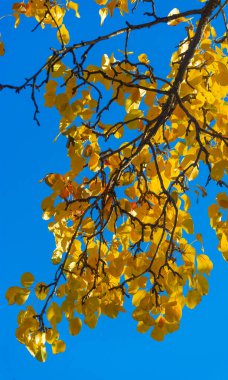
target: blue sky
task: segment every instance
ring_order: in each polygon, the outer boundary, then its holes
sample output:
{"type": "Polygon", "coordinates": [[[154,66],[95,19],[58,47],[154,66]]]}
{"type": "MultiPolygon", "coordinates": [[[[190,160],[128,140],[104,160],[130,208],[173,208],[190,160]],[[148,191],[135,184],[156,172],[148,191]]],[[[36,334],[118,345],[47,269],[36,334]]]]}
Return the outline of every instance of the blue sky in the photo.
{"type": "MultiPolygon", "coordinates": [[[[210,292],[195,310],[184,309],[180,330],[169,336],[161,343],[153,341],[148,334],[139,334],[136,330],[136,322],[131,319],[131,312],[122,314],[115,320],[102,317],[94,331],[84,326],[78,337],[71,337],[68,333],[66,323],[61,326],[61,335],[68,345],[64,354],[54,356],[50,352],[46,363],[37,362],[17,340],[14,335],[18,307],[9,307],[4,297],[7,287],[19,284],[20,275],[26,271],[33,272],[37,280],[51,280],[54,273],[50,258],[54,245],[53,238],[47,228],[47,223],[41,219],[40,203],[48,193],[47,187],[38,181],[50,172],[63,173],[68,170],[68,162],[66,158],[65,141],[60,139],[55,144],[53,141],[58,132],[58,117],[54,111],[42,107],[42,97],[39,98],[42,110],[40,116],[41,128],[33,122],[33,107],[28,93],[24,92],[19,95],[7,90],[0,93],[1,109],[1,140],[0,144],[1,166],[1,208],[0,229],[2,253],[1,268],[1,286],[0,293],[2,308],[0,316],[0,378],[8,380],[46,379],[51,376],[56,379],[69,377],[86,380],[111,380],[130,378],[134,380],[139,378],[146,379],[155,378],[172,380],[183,376],[187,379],[217,379],[224,380],[228,378],[227,344],[228,340],[228,267],[217,250],[217,241],[209,225],[207,214],[207,206],[214,201],[217,186],[208,186],[208,197],[203,199],[197,204],[196,199],[192,197],[192,210],[196,231],[204,233],[205,251],[214,262],[214,268],[209,280],[210,292]]],[[[33,20],[24,20],[16,31],[13,26],[14,20],[10,16],[0,20],[0,31],[6,47],[6,55],[0,59],[0,83],[21,83],[25,77],[34,72],[50,53],[49,46],[58,46],[55,36],[56,30],[47,29],[43,32],[40,28],[34,33],[30,32],[35,24],[33,20]]],[[[165,26],[158,26],[154,33],[148,31],[136,33],[131,41],[130,49],[138,54],[149,50],[151,61],[160,75],[167,74],[169,58],[174,48],[184,36],[184,25],[173,28],[165,26]]],[[[124,19],[120,18],[106,20],[104,26],[100,30],[98,10],[93,0],[85,0],[80,8],[81,19],[70,18],[69,23],[73,42],[103,34],[124,24],[124,19]]],[[[167,15],[172,8],[177,7],[182,10],[202,6],[198,1],[177,1],[159,0],[158,14],[167,15]]],[[[102,43],[92,59],[100,61],[100,55],[123,47],[123,41],[119,40],[115,42],[102,43]]],[[[10,14],[13,1],[1,0],[0,15],[10,14]]],[[[205,184],[205,179],[201,178],[201,184],[205,184]]],[[[131,16],[126,19],[135,22],[131,16]]]]}

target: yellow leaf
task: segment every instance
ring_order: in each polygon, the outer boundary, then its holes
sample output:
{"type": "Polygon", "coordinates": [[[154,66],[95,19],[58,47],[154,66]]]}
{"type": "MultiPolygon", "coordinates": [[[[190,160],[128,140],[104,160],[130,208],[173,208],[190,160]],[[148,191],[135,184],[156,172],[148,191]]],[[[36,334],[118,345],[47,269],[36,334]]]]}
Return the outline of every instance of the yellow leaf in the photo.
{"type": "Polygon", "coordinates": [[[145,96],[144,99],[145,104],[152,109],[152,107],[154,103],[154,101],[156,97],[156,92],[152,91],[147,91],[145,96]]]}
{"type": "Polygon", "coordinates": [[[88,325],[87,326],[91,328],[95,328],[97,324],[98,320],[98,317],[94,314],[89,314],[91,315],[87,315],[84,320],[84,323],[88,325]]]}
{"type": "Polygon", "coordinates": [[[220,241],[218,247],[218,248],[222,253],[223,257],[227,262],[228,260],[228,231],[226,230],[225,229],[224,233],[221,234],[220,241]]]}
{"type": "Polygon", "coordinates": [[[58,83],[53,80],[49,80],[45,87],[46,89],[46,93],[44,94],[45,102],[45,106],[49,107],[53,107],[55,104],[55,99],[56,89],[58,85],[58,83]]]}
{"type": "Polygon", "coordinates": [[[132,316],[136,321],[142,321],[147,324],[147,325],[152,326],[155,324],[153,317],[151,317],[148,311],[140,308],[137,308],[133,311],[132,316]]]}
{"type": "Polygon", "coordinates": [[[69,1],[67,5],[67,8],[70,9],[74,10],[77,18],[80,18],[80,15],[78,11],[78,6],[79,8],[78,4],[72,1],[69,1]]]}
{"type": "Polygon", "coordinates": [[[54,95],[56,93],[56,89],[58,85],[58,83],[57,82],[53,80],[49,80],[46,85],[45,88],[47,93],[51,95],[54,95]]]}
{"type": "Polygon", "coordinates": [[[30,292],[28,289],[24,289],[16,286],[14,287],[10,287],[7,291],[5,296],[7,300],[9,305],[13,305],[15,303],[18,305],[23,305],[27,300],[29,296],[30,292]]]}
{"type": "Polygon", "coordinates": [[[95,0],[98,5],[106,5],[108,1],[109,0],[95,0]]]}
{"type": "Polygon", "coordinates": [[[213,268],[213,264],[212,262],[207,255],[203,254],[201,254],[197,256],[197,267],[199,272],[203,274],[203,273],[207,273],[205,274],[210,275],[210,272],[213,268]]]}
{"type": "Polygon", "coordinates": [[[20,15],[16,10],[13,14],[14,18],[15,16],[15,21],[14,28],[17,28],[19,26],[20,22],[20,15]]]}
{"type": "Polygon", "coordinates": [[[40,300],[44,300],[47,296],[49,291],[49,288],[47,288],[45,283],[41,282],[40,282],[36,285],[35,289],[35,293],[36,297],[40,300]]]}
{"type": "Polygon", "coordinates": [[[93,314],[100,309],[99,308],[100,303],[98,298],[94,297],[89,297],[85,302],[82,309],[85,316],[93,314]]]}
{"type": "Polygon", "coordinates": [[[152,331],[151,334],[151,336],[154,340],[159,341],[163,341],[165,336],[165,330],[161,328],[157,325],[156,325],[152,331]]]}
{"type": "Polygon", "coordinates": [[[143,53],[139,55],[138,58],[139,62],[143,63],[148,64],[149,62],[147,55],[144,53],[143,53]]]}
{"type": "MultiPolygon", "coordinates": [[[[44,180],[46,184],[55,190],[62,190],[63,186],[65,185],[65,181],[63,176],[59,174],[49,173],[51,174],[47,174],[40,182],[42,182],[44,180]]],[[[52,198],[47,198],[50,199],[52,198]]]]}
{"type": "Polygon", "coordinates": [[[69,323],[69,328],[70,334],[74,336],[79,334],[80,331],[82,327],[82,322],[80,318],[76,317],[76,318],[71,319],[69,323]]]}
{"type": "Polygon", "coordinates": [[[21,289],[18,287],[11,287],[9,288],[8,288],[6,293],[5,296],[7,300],[9,305],[13,305],[15,302],[15,298],[18,291],[18,289],[21,289]]]}
{"type": "Polygon", "coordinates": [[[202,235],[201,233],[197,233],[196,235],[196,239],[203,244],[203,240],[202,235]]]}
{"type": "Polygon", "coordinates": [[[87,120],[91,119],[93,113],[91,109],[87,108],[84,108],[80,114],[80,116],[83,120],[87,120]]]}
{"type": "Polygon", "coordinates": [[[193,234],[194,232],[194,227],[193,222],[191,218],[187,219],[186,219],[182,222],[182,226],[184,229],[188,234],[193,234]]]}
{"type": "Polygon", "coordinates": [[[117,155],[112,155],[108,160],[107,164],[113,168],[111,169],[115,169],[119,168],[120,160],[119,156],[117,155]]]}
{"type": "Polygon", "coordinates": [[[177,331],[179,328],[179,323],[167,323],[166,325],[166,329],[167,333],[171,333],[177,331]]]}
{"type": "Polygon", "coordinates": [[[53,64],[52,68],[52,72],[51,72],[53,77],[55,78],[59,78],[61,76],[65,73],[66,67],[61,61],[57,61],[57,62],[53,64]]]}
{"type": "Polygon", "coordinates": [[[30,294],[30,290],[26,289],[21,289],[19,293],[17,293],[15,299],[15,303],[20,306],[21,305],[23,305],[27,300],[30,294]]]}
{"type": "Polygon", "coordinates": [[[27,288],[28,286],[28,288],[33,284],[34,280],[35,280],[33,275],[31,273],[27,272],[25,272],[21,277],[21,284],[25,287],[27,288]]]}
{"type": "Polygon", "coordinates": [[[212,167],[210,175],[211,175],[211,178],[217,181],[221,180],[224,174],[225,166],[226,168],[227,162],[225,160],[221,160],[217,162],[216,162],[212,167]]]}
{"type": "Polygon", "coordinates": [[[51,259],[53,264],[56,265],[60,263],[62,259],[63,252],[61,250],[55,249],[53,252],[52,257],[51,259]]]}
{"type": "Polygon", "coordinates": [[[228,73],[227,64],[221,63],[223,62],[218,61],[217,63],[219,72],[219,74],[215,75],[215,78],[219,85],[222,86],[228,86],[228,73]]]}
{"type": "Polygon", "coordinates": [[[189,181],[191,181],[195,179],[198,176],[199,172],[199,168],[198,170],[197,166],[196,166],[189,168],[186,172],[186,176],[187,176],[189,181]]]}
{"type": "Polygon", "coordinates": [[[56,293],[57,297],[61,298],[65,296],[66,294],[66,286],[65,284],[61,284],[56,291],[56,293]]]}
{"type": "Polygon", "coordinates": [[[151,326],[146,324],[142,321],[140,321],[137,326],[137,331],[141,333],[144,333],[148,331],[151,327],[151,326]]]}
{"type": "Polygon", "coordinates": [[[54,302],[50,305],[50,306],[47,311],[47,318],[51,324],[55,326],[57,324],[61,322],[62,318],[62,311],[58,304],[54,302]]]}
{"type": "Polygon", "coordinates": [[[93,152],[90,158],[88,165],[91,171],[95,172],[99,170],[100,167],[99,164],[100,157],[99,156],[96,152],[93,152]]]}
{"type": "Polygon", "coordinates": [[[196,275],[197,281],[197,289],[201,295],[207,295],[209,290],[209,285],[207,280],[204,276],[196,274],[198,275],[196,275]]]}
{"type": "Polygon", "coordinates": [[[125,11],[125,13],[128,13],[128,0],[119,0],[117,3],[117,7],[119,8],[120,12],[120,13],[123,17],[125,11]]]}
{"type": "Polygon", "coordinates": [[[48,16],[50,21],[48,22],[51,23],[52,27],[57,27],[57,25],[60,26],[62,24],[64,15],[65,15],[65,10],[64,8],[57,5],[53,6],[52,6],[50,10],[50,14],[48,16]]]}
{"type": "Polygon", "coordinates": [[[54,209],[55,195],[54,193],[50,196],[46,198],[42,201],[41,207],[45,214],[46,210],[47,211],[47,215],[43,215],[43,218],[50,219],[54,213],[54,209]]]}
{"type": "Polygon", "coordinates": [[[175,301],[173,302],[167,303],[165,306],[165,317],[167,321],[171,323],[174,322],[179,322],[182,316],[182,310],[181,305],[175,301]]]}
{"type": "Polygon", "coordinates": [[[199,290],[190,290],[187,295],[186,300],[186,304],[188,308],[192,309],[194,308],[200,303],[201,299],[201,294],[197,291],[199,290]]]}
{"type": "Polygon", "coordinates": [[[52,345],[52,353],[55,354],[61,353],[65,351],[66,347],[66,346],[65,342],[61,340],[59,340],[55,341],[52,345]]]}
{"type": "Polygon", "coordinates": [[[34,336],[34,341],[37,346],[44,345],[46,341],[46,333],[41,331],[36,331],[35,335],[34,336]]]}
{"type": "Polygon", "coordinates": [[[51,328],[49,328],[46,333],[46,339],[47,343],[51,344],[57,340],[58,340],[59,336],[59,333],[57,332],[58,331],[51,328]]]}
{"type": "Polygon", "coordinates": [[[133,296],[132,300],[132,304],[135,306],[139,306],[139,305],[141,301],[146,295],[147,291],[146,293],[146,290],[138,290],[136,294],[133,296]]]}
{"type": "Polygon", "coordinates": [[[210,48],[212,41],[213,40],[207,39],[203,39],[201,42],[201,48],[205,50],[208,50],[210,48]]]}
{"type": "Polygon", "coordinates": [[[104,21],[108,14],[108,8],[104,7],[106,8],[102,8],[99,10],[99,14],[101,19],[100,25],[101,25],[105,22],[104,21]]]}
{"type": "Polygon", "coordinates": [[[45,362],[47,357],[46,347],[44,346],[40,346],[35,356],[36,359],[41,362],[45,362]]]}
{"type": "Polygon", "coordinates": [[[139,119],[143,117],[143,112],[141,110],[133,109],[125,116],[124,121],[129,129],[134,129],[138,128],[139,124],[139,119]]]}
{"type": "MultiPolygon", "coordinates": [[[[173,20],[170,20],[167,24],[170,26],[175,26],[179,24],[180,22],[184,22],[189,20],[183,17],[181,17],[173,20]]],[[[173,8],[175,9],[172,9],[168,15],[168,17],[175,15],[178,15],[180,12],[178,8],[173,8]]]]}
{"type": "Polygon", "coordinates": [[[119,181],[121,185],[125,186],[129,185],[133,182],[135,178],[135,174],[130,172],[125,172],[120,179],[120,181],[119,181]]]}
{"type": "Polygon", "coordinates": [[[124,268],[124,263],[122,259],[120,258],[116,258],[111,261],[109,269],[109,273],[113,276],[117,278],[121,276],[123,272],[124,268]]]}
{"type": "Polygon", "coordinates": [[[184,210],[187,211],[188,211],[189,207],[190,209],[191,203],[189,197],[185,194],[184,193],[181,197],[184,201],[184,210]]]}
{"type": "Polygon", "coordinates": [[[82,227],[83,232],[85,232],[89,234],[91,234],[94,230],[94,226],[95,228],[94,221],[90,218],[88,217],[84,219],[81,225],[82,227]]]}
{"type": "Polygon", "coordinates": [[[70,36],[68,31],[64,24],[63,23],[57,32],[57,36],[58,40],[61,44],[67,45],[68,44],[70,40],[70,36]]]}
{"type": "Polygon", "coordinates": [[[71,168],[74,175],[75,176],[81,172],[83,168],[86,163],[86,162],[85,158],[84,158],[78,154],[74,153],[76,154],[72,154],[71,161],[71,168]]]}
{"type": "Polygon", "coordinates": [[[42,217],[44,220],[48,220],[52,217],[54,212],[53,209],[47,209],[43,212],[42,217]]]}
{"type": "Polygon", "coordinates": [[[123,137],[124,129],[122,125],[121,127],[119,126],[117,127],[116,128],[114,134],[115,138],[118,138],[119,139],[123,137]]]}

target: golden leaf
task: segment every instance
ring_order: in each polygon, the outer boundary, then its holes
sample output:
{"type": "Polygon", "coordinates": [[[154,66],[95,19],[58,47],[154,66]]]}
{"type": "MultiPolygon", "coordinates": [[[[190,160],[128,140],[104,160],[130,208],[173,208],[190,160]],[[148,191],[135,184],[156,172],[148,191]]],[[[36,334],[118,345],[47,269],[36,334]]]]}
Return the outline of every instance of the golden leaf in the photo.
{"type": "Polygon", "coordinates": [[[138,128],[139,124],[139,119],[143,117],[143,112],[140,110],[133,109],[125,116],[124,121],[129,129],[134,129],[138,128]]]}
{"type": "Polygon", "coordinates": [[[165,317],[167,321],[172,323],[173,322],[177,322],[181,319],[182,315],[182,310],[181,305],[175,301],[173,302],[167,303],[165,306],[165,317]]]}
{"type": "Polygon", "coordinates": [[[67,8],[70,9],[74,10],[75,12],[76,17],[79,18],[80,18],[80,13],[79,15],[78,8],[79,8],[78,3],[72,2],[74,1],[69,1],[67,4],[67,8]]]}
{"type": "Polygon", "coordinates": [[[35,356],[36,359],[41,362],[45,362],[47,357],[46,347],[44,346],[40,346],[38,349],[38,350],[35,356]]]}
{"type": "Polygon", "coordinates": [[[213,268],[213,264],[207,255],[203,254],[201,254],[197,256],[197,267],[199,272],[203,274],[203,273],[207,273],[205,274],[210,275],[210,273],[213,268]]]}
{"type": "Polygon", "coordinates": [[[196,290],[190,290],[187,295],[186,300],[186,304],[188,308],[192,309],[194,308],[200,303],[201,299],[201,295],[198,290],[194,289],[196,290]]]}
{"type": "Polygon", "coordinates": [[[41,282],[37,284],[35,288],[35,293],[36,297],[40,300],[44,300],[47,296],[49,292],[49,289],[44,282],[41,282]]]}
{"type": "Polygon", "coordinates": [[[100,24],[103,25],[104,21],[108,14],[108,8],[101,8],[99,11],[100,18],[101,18],[100,24]]]}
{"type": "MultiPolygon", "coordinates": [[[[189,20],[184,17],[179,17],[181,18],[177,18],[169,21],[168,22],[167,24],[170,26],[175,26],[179,24],[181,22],[185,22],[189,20]]],[[[175,15],[178,15],[180,12],[178,8],[173,8],[175,9],[172,9],[168,15],[168,17],[175,15]]]]}
{"type": "Polygon", "coordinates": [[[27,300],[29,296],[30,292],[30,290],[14,286],[15,287],[10,287],[7,291],[5,296],[7,300],[9,305],[13,305],[15,303],[18,305],[23,305],[27,300]]]}
{"type": "Polygon", "coordinates": [[[80,331],[82,326],[82,323],[80,318],[76,317],[76,318],[71,319],[69,323],[69,328],[70,334],[74,336],[79,334],[80,331]]]}
{"type": "Polygon", "coordinates": [[[52,343],[52,353],[55,354],[61,353],[65,351],[66,350],[66,346],[65,342],[62,341],[62,340],[58,340],[52,343]]]}
{"type": "Polygon", "coordinates": [[[61,322],[62,318],[62,311],[58,304],[56,302],[52,302],[52,303],[48,309],[47,312],[47,318],[51,324],[51,325],[55,326],[57,324],[61,322]]]}
{"type": "Polygon", "coordinates": [[[63,23],[57,32],[57,36],[58,40],[61,44],[67,45],[68,44],[70,40],[70,36],[68,31],[65,25],[63,23]]]}
{"type": "Polygon", "coordinates": [[[135,306],[139,306],[139,305],[141,301],[146,295],[147,291],[146,293],[146,290],[138,290],[136,294],[133,296],[132,300],[132,304],[135,306]]]}
{"type": "Polygon", "coordinates": [[[21,282],[22,286],[27,287],[25,288],[29,287],[28,288],[33,284],[35,279],[34,280],[34,276],[31,273],[27,272],[25,272],[21,277],[21,282]]]}
{"type": "Polygon", "coordinates": [[[88,327],[92,328],[92,329],[96,327],[98,321],[98,317],[94,314],[89,314],[91,315],[87,315],[84,320],[84,322],[88,327]]]}
{"type": "Polygon", "coordinates": [[[142,321],[140,321],[137,326],[137,331],[141,333],[144,333],[148,331],[151,327],[151,326],[146,324],[142,321]]]}
{"type": "Polygon", "coordinates": [[[138,58],[139,62],[143,63],[148,64],[149,62],[147,55],[144,53],[143,53],[139,55],[138,58]]]}

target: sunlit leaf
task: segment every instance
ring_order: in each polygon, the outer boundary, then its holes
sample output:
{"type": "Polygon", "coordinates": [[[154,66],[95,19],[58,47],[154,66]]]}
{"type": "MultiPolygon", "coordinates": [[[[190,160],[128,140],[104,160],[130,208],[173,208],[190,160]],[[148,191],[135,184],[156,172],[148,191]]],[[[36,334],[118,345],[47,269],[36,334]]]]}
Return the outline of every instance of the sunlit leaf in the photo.
{"type": "Polygon", "coordinates": [[[49,288],[47,287],[45,283],[41,282],[37,284],[35,288],[35,294],[38,299],[43,300],[46,298],[49,292],[49,288]]]}
{"type": "Polygon", "coordinates": [[[66,45],[68,44],[70,40],[70,36],[68,31],[65,25],[63,23],[57,32],[57,37],[60,43],[66,45]]]}
{"type": "Polygon", "coordinates": [[[67,8],[70,9],[74,10],[75,12],[76,17],[79,18],[80,18],[80,13],[79,15],[78,8],[79,8],[78,3],[72,2],[74,1],[69,1],[67,4],[67,8]]]}
{"type": "Polygon", "coordinates": [[[197,291],[199,290],[190,290],[187,295],[186,300],[186,304],[188,308],[192,309],[194,308],[200,303],[201,299],[201,294],[197,291]]]}
{"type": "Polygon", "coordinates": [[[62,318],[62,311],[60,307],[59,307],[57,303],[53,302],[50,306],[47,311],[47,318],[51,324],[51,325],[55,326],[57,324],[61,322],[62,318]]]}
{"type": "Polygon", "coordinates": [[[197,263],[198,271],[201,273],[207,273],[205,274],[210,275],[210,273],[213,268],[213,264],[207,255],[203,254],[201,254],[197,256],[197,263]]]}
{"type": "Polygon", "coordinates": [[[66,346],[65,342],[62,341],[62,340],[58,340],[52,343],[52,353],[55,354],[61,353],[65,351],[66,350],[66,346]]]}

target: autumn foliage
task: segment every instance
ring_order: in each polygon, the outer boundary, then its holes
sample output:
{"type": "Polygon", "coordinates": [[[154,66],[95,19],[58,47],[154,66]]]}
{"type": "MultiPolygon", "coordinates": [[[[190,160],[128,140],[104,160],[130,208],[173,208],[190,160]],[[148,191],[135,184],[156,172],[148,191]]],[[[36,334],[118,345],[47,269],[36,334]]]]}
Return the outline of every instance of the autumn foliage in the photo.
{"type": "MultiPolygon", "coordinates": [[[[219,185],[215,203],[210,205],[208,211],[210,223],[218,238],[218,249],[228,262],[228,223],[225,219],[225,212],[228,207],[227,185],[228,157],[228,106],[227,102],[228,88],[228,35],[225,12],[227,1],[217,0],[200,1],[199,8],[182,12],[175,8],[166,16],[156,14],[156,1],[122,0],[95,0],[102,24],[119,12],[127,20],[128,12],[134,11],[136,24],[125,23],[125,26],[105,35],[81,42],[74,41],[63,20],[67,12],[74,12],[76,18],[80,18],[80,6],[72,1],[31,0],[13,4],[15,27],[26,27],[26,17],[35,18],[34,28],[56,28],[56,35],[60,45],[40,68],[20,86],[2,83],[0,89],[10,88],[20,93],[23,88],[30,91],[34,109],[34,120],[39,124],[36,91],[44,89],[45,107],[57,109],[60,116],[59,133],[66,137],[70,166],[68,172],[47,174],[42,180],[51,190],[51,194],[42,201],[43,219],[50,220],[48,227],[54,236],[56,246],[52,256],[54,274],[52,279],[35,280],[33,274],[26,272],[21,277],[21,285],[9,288],[6,295],[9,304],[23,305],[33,292],[40,301],[39,311],[30,304],[19,312],[16,336],[39,361],[46,361],[46,344],[51,344],[53,354],[65,351],[65,344],[58,333],[58,325],[64,317],[69,321],[69,334],[78,335],[84,323],[94,329],[101,314],[113,318],[123,311],[126,297],[131,297],[134,308],[132,316],[138,323],[137,330],[142,333],[149,331],[152,338],[162,342],[166,334],[178,330],[184,306],[194,309],[208,291],[208,276],[214,265],[204,250],[202,233],[194,233],[194,224],[189,210],[193,182],[203,170],[206,174],[205,187],[198,185],[198,197],[205,196],[213,181],[219,185]],[[183,23],[183,38],[170,60],[170,72],[166,78],[159,77],[153,68],[149,50],[136,56],[128,51],[128,43],[134,32],[146,29],[149,34],[153,34],[153,25],[164,24],[167,30],[183,23]],[[89,58],[89,53],[105,40],[111,40],[122,34],[125,40],[121,59],[117,59],[115,51],[110,57],[103,52],[100,65],[95,65],[89,58]],[[224,34],[218,37],[213,23],[219,18],[224,21],[224,34]],[[146,7],[145,22],[137,25],[138,6],[146,7]],[[113,108],[113,122],[107,122],[107,115],[113,108]],[[194,248],[192,240],[197,240],[201,250],[194,248]]],[[[0,55],[5,54],[3,42],[0,42],[0,55]]]]}

